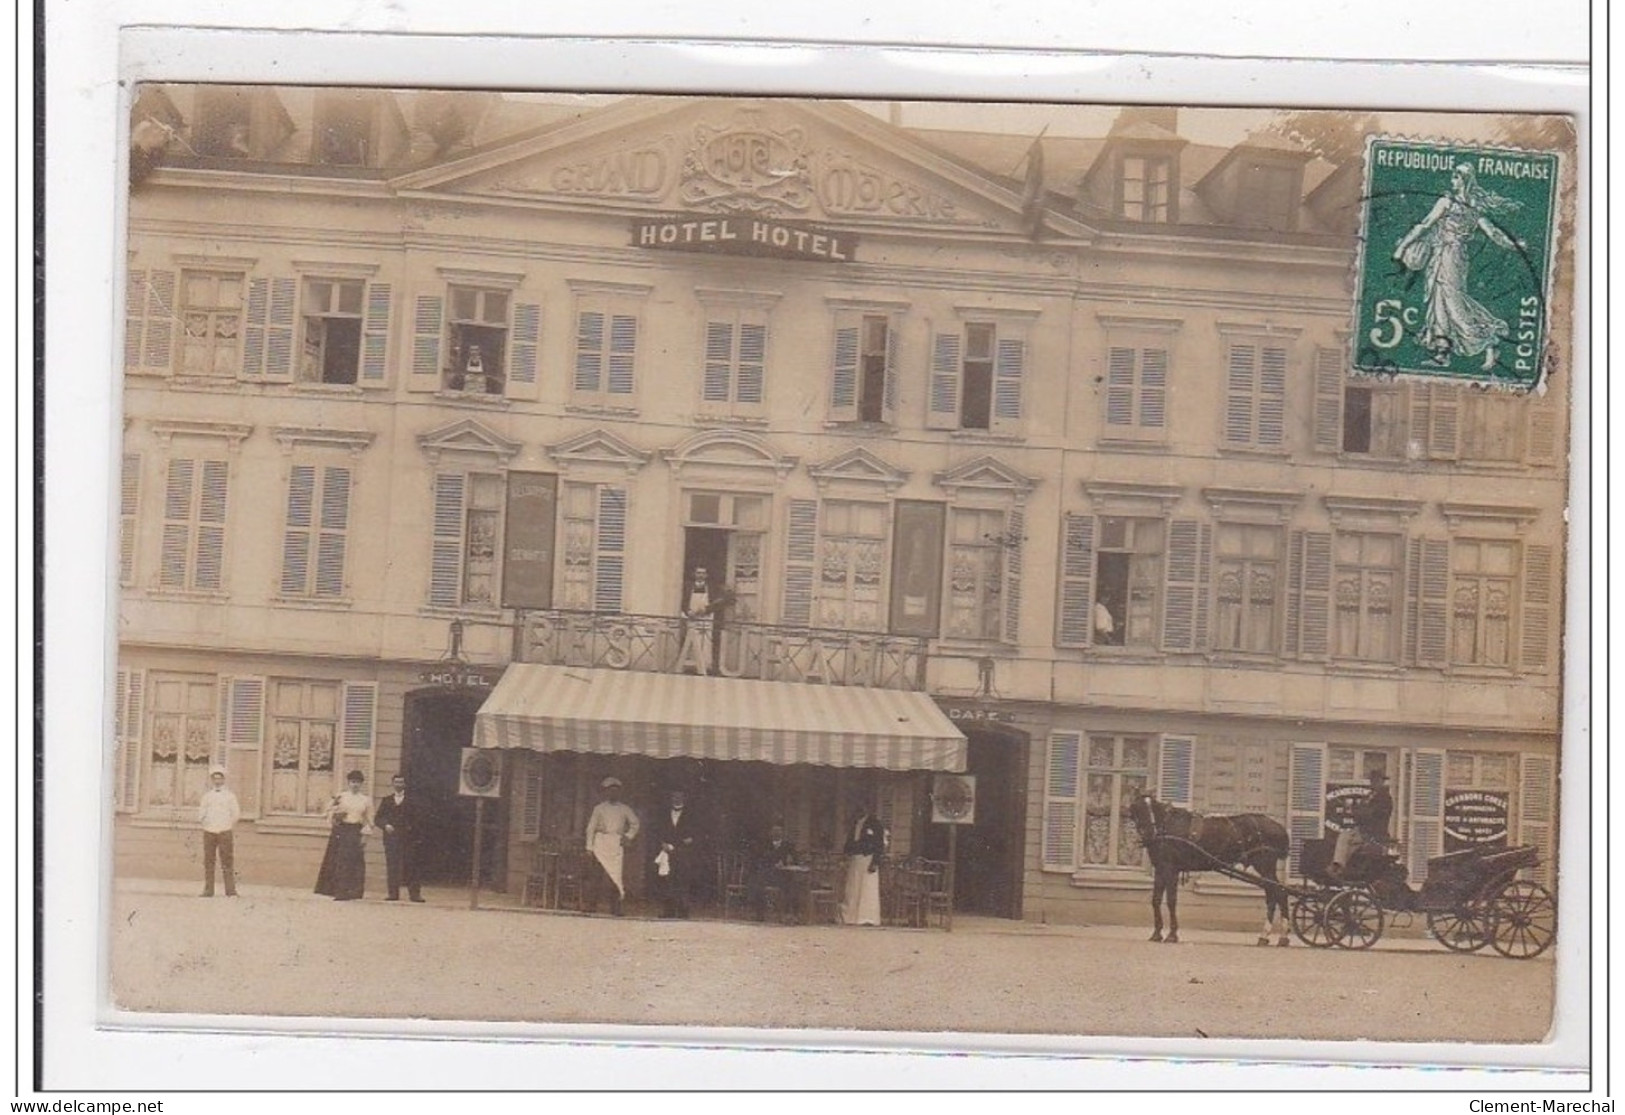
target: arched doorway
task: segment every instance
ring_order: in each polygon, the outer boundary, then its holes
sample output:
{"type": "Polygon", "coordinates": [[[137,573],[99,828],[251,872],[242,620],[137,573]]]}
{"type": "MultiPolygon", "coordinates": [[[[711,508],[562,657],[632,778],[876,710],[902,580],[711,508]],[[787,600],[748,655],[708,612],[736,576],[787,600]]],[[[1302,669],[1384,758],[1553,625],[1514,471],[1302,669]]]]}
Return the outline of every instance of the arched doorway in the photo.
{"type": "MultiPolygon", "coordinates": [[[[959,722],[968,742],[966,772],[976,776],[975,824],[959,826],[955,870],[955,911],[961,913],[1016,919],[1022,917],[1022,876],[1026,822],[1029,737],[1017,729],[1000,726],[972,726],[959,722]]],[[[927,858],[947,859],[949,845],[948,825],[929,823],[930,811],[927,805],[923,846],[927,858]]]]}
{"type": "MultiPolygon", "coordinates": [[[[462,749],[472,744],[475,715],[487,696],[486,690],[439,687],[407,693],[404,710],[402,769],[412,793],[419,795],[422,803],[420,870],[425,883],[468,885],[471,876],[476,807],[474,798],[458,795],[462,749]]],[[[509,787],[505,779],[502,798],[486,801],[482,829],[482,886],[504,890],[509,787]]]]}

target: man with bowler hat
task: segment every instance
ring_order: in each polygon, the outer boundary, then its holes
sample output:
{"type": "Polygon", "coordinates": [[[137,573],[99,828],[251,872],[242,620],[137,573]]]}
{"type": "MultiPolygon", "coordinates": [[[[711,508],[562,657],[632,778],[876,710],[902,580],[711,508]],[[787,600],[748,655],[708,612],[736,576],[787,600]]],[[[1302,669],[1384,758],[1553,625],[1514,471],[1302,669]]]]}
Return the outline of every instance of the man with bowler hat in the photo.
{"type": "Polygon", "coordinates": [[[1352,811],[1353,823],[1347,826],[1338,834],[1330,872],[1334,875],[1342,874],[1352,857],[1359,849],[1367,847],[1384,848],[1389,840],[1389,827],[1394,806],[1386,774],[1380,770],[1372,770],[1368,776],[1370,789],[1368,795],[1355,803],[1352,811]]]}

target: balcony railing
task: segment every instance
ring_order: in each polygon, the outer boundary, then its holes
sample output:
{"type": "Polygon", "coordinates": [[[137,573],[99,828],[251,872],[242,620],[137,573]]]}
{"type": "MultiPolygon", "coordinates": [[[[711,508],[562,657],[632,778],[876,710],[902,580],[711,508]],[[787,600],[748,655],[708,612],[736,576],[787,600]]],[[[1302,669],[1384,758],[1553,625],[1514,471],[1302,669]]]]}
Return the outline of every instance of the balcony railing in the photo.
{"type": "Polygon", "coordinates": [[[730,621],[719,627],[710,620],[690,621],[680,617],[550,610],[520,614],[514,660],[529,663],[667,673],[680,673],[919,691],[924,690],[928,640],[918,637],[730,621]]]}

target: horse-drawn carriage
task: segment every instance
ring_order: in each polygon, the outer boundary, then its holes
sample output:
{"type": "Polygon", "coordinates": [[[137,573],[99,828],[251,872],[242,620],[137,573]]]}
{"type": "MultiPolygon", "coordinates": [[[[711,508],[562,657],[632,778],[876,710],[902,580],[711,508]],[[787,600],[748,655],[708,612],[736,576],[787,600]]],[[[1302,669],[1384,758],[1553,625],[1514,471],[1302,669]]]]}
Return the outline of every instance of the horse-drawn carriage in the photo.
{"type": "Polygon", "coordinates": [[[1266,918],[1258,944],[1267,944],[1273,929],[1281,946],[1289,943],[1279,915],[1301,941],[1315,947],[1370,948],[1381,936],[1393,914],[1408,918],[1422,913],[1431,936],[1451,951],[1474,952],[1488,946],[1507,958],[1529,959],[1543,954],[1555,938],[1556,909],[1550,892],[1540,884],[1516,878],[1519,871],[1539,865],[1536,847],[1526,845],[1505,849],[1469,849],[1431,858],[1427,877],[1420,890],[1412,890],[1399,857],[1384,847],[1357,848],[1343,872],[1332,870],[1335,837],[1306,840],[1300,852],[1300,869],[1308,885],[1295,887],[1278,879],[1277,865],[1288,857],[1290,843],[1284,825],[1262,814],[1205,817],[1141,794],[1128,804],[1128,812],[1153,867],[1153,940],[1164,940],[1161,903],[1167,903],[1170,923],[1169,942],[1178,940],[1177,880],[1186,873],[1211,871],[1260,887],[1266,900],[1266,918]]]}
{"type": "Polygon", "coordinates": [[[1528,845],[1505,848],[1471,848],[1428,859],[1428,875],[1420,889],[1411,889],[1399,857],[1385,848],[1359,848],[1341,874],[1331,870],[1335,838],[1304,841],[1300,856],[1301,870],[1310,886],[1291,889],[1290,921],[1295,935],[1313,947],[1368,948],[1378,940],[1393,916],[1424,915],[1430,936],[1451,951],[1474,952],[1487,946],[1512,959],[1530,959],[1543,953],[1555,939],[1555,906],[1551,894],[1540,884],[1516,878],[1519,871],[1539,864],[1536,847],[1528,845]]]}

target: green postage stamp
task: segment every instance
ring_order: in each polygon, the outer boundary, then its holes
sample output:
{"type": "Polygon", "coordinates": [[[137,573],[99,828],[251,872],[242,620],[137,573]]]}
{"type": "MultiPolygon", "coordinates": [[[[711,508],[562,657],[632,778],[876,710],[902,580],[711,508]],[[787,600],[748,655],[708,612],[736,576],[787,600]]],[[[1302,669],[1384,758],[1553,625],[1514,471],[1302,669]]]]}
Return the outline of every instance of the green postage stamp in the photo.
{"type": "Polygon", "coordinates": [[[1354,341],[1354,367],[1356,372],[1476,382],[1527,391],[1539,382],[1548,339],[1552,249],[1559,175],[1557,154],[1378,137],[1368,142],[1354,341]]]}

